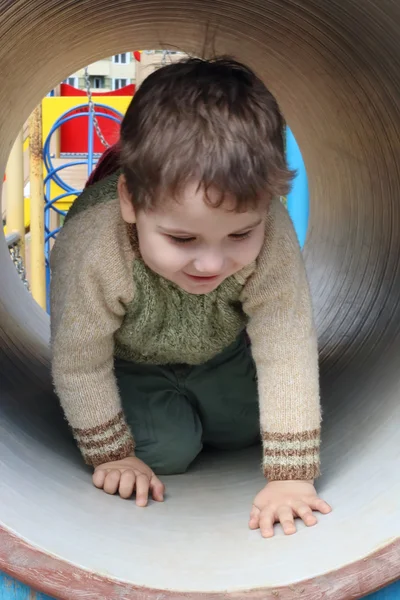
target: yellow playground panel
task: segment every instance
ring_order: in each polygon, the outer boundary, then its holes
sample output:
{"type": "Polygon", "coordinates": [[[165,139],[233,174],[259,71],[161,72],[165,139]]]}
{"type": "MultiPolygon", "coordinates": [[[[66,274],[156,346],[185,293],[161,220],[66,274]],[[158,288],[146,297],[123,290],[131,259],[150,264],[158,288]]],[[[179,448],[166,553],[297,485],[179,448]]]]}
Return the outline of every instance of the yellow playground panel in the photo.
{"type": "MultiPolygon", "coordinates": [[[[70,97],[47,97],[42,100],[42,143],[44,144],[53,126],[62,115],[72,110],[76,109],[79,105],[86,104],[87,100],[85,96],[72,96],[70,97]]],[[[67,167],[59,172],[59,177],[77,189],[82,189],[87,178],[87,165],[78,165],[76,166],[67,167]]],[[[94,100],[96,104],[102,104],[118,111],[124,115],[128,107],[131,100],[131,96],[96,96],[94,100]]],[[[59,210],[67,211],[76,198],[76,195],[72,195],[56,202],[55,205],[59,210]]],[[[30,224],[30,197],[24,199],[24,212],[25,228],[29,228],[30,224]]],[[[50,183],[50,199],[54,199],[65,191],[53,181],[50,183]]],[[[54,166],[70,163],[75,160],[73,156],[63,157],[57,157],[57,155],[52,160],[54,166]]],[[[83,117],[78,120],[83,128],[88,128],[87,119],[83,117]]],[[[29,150],[29,138],[24,139],[24,152],[29,150]]],[[[53,134],[54,142],[53,147],[57,148],[57,132],[53,134]]],[[[46,178],[48,171],[43,163],[43,177],[46,178]]]]}
{"type": "MultiPolygon", "coordinates": [[[[47,97],[42,100],[42,139],[44,144],[55,122],[65,113],[75,109],[78,106],[86,103],[87,99],[83,96],[72,97],[47,97]]],[[[77,188],[82,188],[87,178],[87,165],[64,168],[59,174],[60,178],[77,188]]],[[[125,114],[131,100],[131,96],[96,96],[94,100],[96,104],[101,104],[125,114]]],[[[76,196],[71,196],[57,202],[55,206],[61,210],[68,210],[76,196]]],[[[53,199],[65,191],[52,181],[50,189],[50,199],[53,199]]],[[[52,163],[56,166],[73,162],[73,157],[69,156],[66,158],[54,158],[52,163]]],[[[88,126],[86,117],[78,118],[78,122],[84,129],[88,126]]],[[[47,174],[47,170],[44,166],[44,178],[47,174]]]]}

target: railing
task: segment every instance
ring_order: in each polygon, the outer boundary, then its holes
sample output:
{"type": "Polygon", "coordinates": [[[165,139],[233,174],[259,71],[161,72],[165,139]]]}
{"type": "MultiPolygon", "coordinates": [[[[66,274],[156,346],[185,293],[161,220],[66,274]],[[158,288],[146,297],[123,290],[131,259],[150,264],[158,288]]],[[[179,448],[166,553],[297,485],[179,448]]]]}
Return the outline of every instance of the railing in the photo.
{"type": "Polygon", "coordinates": [[[21,251],[21,238],[20,234],[16,232],[6,236],[6,241],[9,251],[11,259],[15,267],[20,278],[29,292],[29,284],[26,277],[26,271],[23,257],[21,251]]]}

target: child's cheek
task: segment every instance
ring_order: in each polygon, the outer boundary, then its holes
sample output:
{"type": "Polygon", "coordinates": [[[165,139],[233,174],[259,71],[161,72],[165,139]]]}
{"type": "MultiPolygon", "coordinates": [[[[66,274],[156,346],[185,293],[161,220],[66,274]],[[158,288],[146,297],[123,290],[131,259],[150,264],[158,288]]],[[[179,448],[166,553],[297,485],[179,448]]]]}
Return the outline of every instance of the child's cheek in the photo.
{"type": "Polygon", "coordinates": [[[166,273],[169,272],[173,273],[179,271],[190,262],[189,249],[185,247],[181,247],[173,243],[164,236],[157,235],[148,247],[148,265],[152,264],[157,271],[166,273]]]}
{"type": "Polygon", "coordinates": [[[160,259],[164,261],[165,267],[169,269],[174,272],[182,271],[191,261],[191,253],[189,248],[184,246],[183,247],[175,246],[173,244],[169,244],[165,251],[160,259]]]}
{"type": "Polygon", "coordinates": [[[239,242],[236,245],[234,253],[232,255],[233,260],[237,265],[242,267],[246,266],[256,260],[260,252],[262,247],[263,240],[261,237],[256,239],[252,239],[243,243],[239,242]]]}

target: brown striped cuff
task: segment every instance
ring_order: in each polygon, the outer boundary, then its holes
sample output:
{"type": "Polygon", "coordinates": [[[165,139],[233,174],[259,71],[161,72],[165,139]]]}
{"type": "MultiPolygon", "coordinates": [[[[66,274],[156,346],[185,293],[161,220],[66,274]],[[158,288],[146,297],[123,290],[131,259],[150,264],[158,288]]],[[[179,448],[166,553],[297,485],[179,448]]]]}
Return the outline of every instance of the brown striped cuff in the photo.
{"type": "Polygon", "coordinates": [[[263,461],[263,466],[264,474],[268,480],[309,480],[316,479],[320,474],[320,459],[319,455],[320,441],[320,428],[295,434],[267,433],[263,433],[263,448],[264,452],[263,461]]]}
{"type": "Polygon", "coordinates": [[[99,426],[87,429],[73,429],[73,434],[86,463],[95,467],[104,463],[123,459],[132,454],[134,449],[134,440],[125,420],[122,410],[118,415],[109,421],[99,426]]]}

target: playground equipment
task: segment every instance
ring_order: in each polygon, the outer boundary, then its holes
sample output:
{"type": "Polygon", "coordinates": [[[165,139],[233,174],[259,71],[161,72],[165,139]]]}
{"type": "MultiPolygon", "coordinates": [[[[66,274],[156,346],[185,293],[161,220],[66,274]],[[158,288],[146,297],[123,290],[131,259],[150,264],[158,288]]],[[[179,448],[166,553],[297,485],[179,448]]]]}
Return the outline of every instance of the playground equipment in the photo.
{"type": "Polygon", "coordinates": [[[400,9],[393,0],[327,2],[323,0],[255,0],[248,4],[238,0],[202,0],[149,3],[99,0],[66,3],[60,0],[0,1],[1,64],[14,66],[0,90],[2,143],[0,155],[2,168],[23,120],[51,87],[85,61],[136,46],[142,48],[173,44],[198,55],[204,51],[239,54],[241,59],[255,67],[277,95],[307,165],[311,197],[309,231],[304,253],[311,281],[320,340],[324,419],[322,463],[325,471],[318,488],[335,509],[316,526],[288,538],[279,535],[268,542],[246,528],[249,505],[261,482],[258,453],[210,455],[186,476],[168,478],[168,502],[140,511],[132,503],[104,495],[90,486],[90,472],[83,466],[53,397],[49,373],[49,320],[24,290],[3,243],[0,259],[1,386],[0,427],[0,568],[36,588],[63,599],[190,600],[299,600],[343,600],[359,598],[400,578],[400,449],[398,444],[400,349],[400,212],[398,208],[400,128],[398,76],[400,9]],[[21,94],[21,83],[30,72],[36,72],[21,94]]]}
{"type": "MultiPolygon", "coordinates": [[[[7,164],[6,192],[6,222],[5,231],[10,250],[18,254],[18,260],[28,266],[33,298],[44,308],[49,309],[49,295],[50,279],[49,258],[52,242],[60,229],[62,217],[66,214],[76,197],[82,190],[99,157],[106,147],[118,139],[121,120],[135,90],[135,86],[131,84],[113,92],[98,94],[86,93],[66,84],[61,84],[59,96],[46,96],[28,119],[36,137],[34,145],[27,130],[25,142],[22,132],[18,135],[7,164]],[[34,201],[29,197],[24,197],[24,185],[27,181],[35,190],[34,201]],[[29,242],[25,248],[26,234],[29,230],[29,242]],[[19,243],[16,247],[14,234],[18,234],[19,243]]],[[[20,267],[18,262],[18,271],[25,279],[26,269],[20,267]]]]}
{"type": "MultiPolygon", "coordinates": [[[[49,311],[50,271],[50,255],[52,243],[62,225],[61,220],[66,214],[74,200],[83,188],[96,163],[99,153],[95,153],[99,143],[103,143],[102,150],[110,143],[104,138],[99,123],[110,122],[113,128],[108,127],[108,139],[112,143],[118,140],[120,124],[131,97],[122,96],[110,102],[110,98],[104,97],[98,98],[94,101],[90,100],[90,111],[87,103],[77,104],[75,98],[45,98],[42,103],[47,108],[42,135],[43,139],[43,158],[46,175],[44,179],[45,189],[44,224],[45,235],[44,242],[46,277],[46,306],[49,311]],[[62,132],[61,145],[68,145],[69,140],[80,153],[63,159],[54,159],[51,153],[52,138],[59,130],[66,126],[70,128],[62,132]],[[66,174],[70,172],[76,173],[74,177],[67,179],[66,174]],[[76,138],[82,138],[82,132],[85,139],[80,141],[76,138]],[[63,110],[73,102],[73,106],[63,110]],[[79,131],[79,136],[73,133],[79,131]],[[95,136],[95,129],[99,132],[95,136]],[[116,105],[122,110],[117,110],[116,105]]],[[[32,278],[35,279],[36,273],[32,270],[32,278]]]]}

